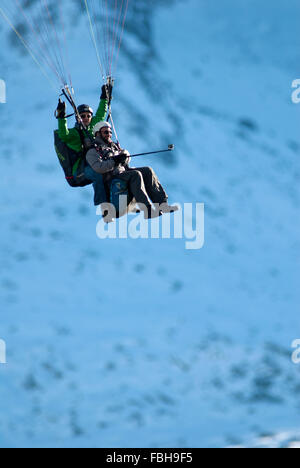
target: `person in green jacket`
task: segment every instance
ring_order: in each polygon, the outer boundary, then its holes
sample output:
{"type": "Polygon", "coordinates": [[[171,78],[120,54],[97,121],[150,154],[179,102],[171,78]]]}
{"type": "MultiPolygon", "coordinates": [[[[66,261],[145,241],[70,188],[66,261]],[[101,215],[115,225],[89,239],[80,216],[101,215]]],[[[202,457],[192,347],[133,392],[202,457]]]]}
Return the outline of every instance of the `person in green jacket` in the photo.
{"type": "MultiPolygon", "coordinates": [[[[112,85],[103,85],[102,92],[98,109],[95,116],[91,107],[85,104],[78,106],[78,111],[85,127],[90,137],[86,136],[83,139],[80,135],[80,124],[77,122],[74,128],[68,129],[66,114],[66,103],[59,100],[59,102],[56,115],[58,120],[58,137],[68,146],[73,150],[79,153],[83,151],[85,152],[91,148],[93,139],[94,139],[93,130],[94,126],[105,119],[108,109],[109,96],[112,94],[112,85]]],[[[88,179],[93,182],[94,192],[94,204],[97,206],[102,203],[106,195],[105,188],[102,175],[90,170],[88,173],[88,179]]]]}
{"type": "MultiPolygon", "coordinates": [[[[82,140],[79,131],[79,124],[77,123],[74,128],[68,129],[66,114],[66,103],[60,100],[57,108],[58,130],[59,138],[73,150],[80,153],[84,149],[89,149],[89,141],[86,140],[87,148],[82,148],[82,140]]],[[[78,110],[85,128],[93,141],[93,129],[95,125],[105,119],[108,109],[108,95],[111,95],[112,89],[107,85],[103,85],[102,92],[98,109],[95,115],[92,109],[89,105],[82,105],[78,106],[78,110]]]]}

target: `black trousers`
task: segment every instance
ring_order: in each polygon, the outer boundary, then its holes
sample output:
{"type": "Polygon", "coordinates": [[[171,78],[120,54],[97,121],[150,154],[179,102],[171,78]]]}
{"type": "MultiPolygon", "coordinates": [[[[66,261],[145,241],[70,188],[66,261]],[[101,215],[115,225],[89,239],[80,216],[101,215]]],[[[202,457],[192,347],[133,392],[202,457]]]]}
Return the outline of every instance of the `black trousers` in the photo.
{"type": "Polygon", "coordinates": [[[127,182],[130,191],[132,195],[136,200],[137,203],[145,205],[147,207],[151,207],[151,202],[161,204],[168,202],[168,197],[157,176],[153,169],[149,167],[143,167],[141,168],[129,168],[123,173],[116,176],[115,178],[123,180],[127,182]]]}

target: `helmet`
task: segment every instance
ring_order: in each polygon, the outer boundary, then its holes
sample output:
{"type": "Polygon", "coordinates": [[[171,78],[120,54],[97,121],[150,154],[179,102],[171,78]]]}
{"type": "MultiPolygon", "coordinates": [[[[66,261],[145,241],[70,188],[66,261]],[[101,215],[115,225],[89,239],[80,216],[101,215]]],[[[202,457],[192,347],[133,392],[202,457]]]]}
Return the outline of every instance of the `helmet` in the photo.
{"type": "Polygon", "coordinates": [[[88,112],[92,114],[93,115],[94,113],[93,109],[88,105],[84,104],[79,106],[78,106],[77,110],[78,110],[79,115],[80,114],[88,112]]]}
{"type": "Polygon", "coordinates": [[[107,128],[111,129],[112,128],[110,124],[108,122],[102,121],[103,122],[99,122],[94,126],[93,131],[94,137],[98,131],[99,132],[102,128],[107,128]]]}

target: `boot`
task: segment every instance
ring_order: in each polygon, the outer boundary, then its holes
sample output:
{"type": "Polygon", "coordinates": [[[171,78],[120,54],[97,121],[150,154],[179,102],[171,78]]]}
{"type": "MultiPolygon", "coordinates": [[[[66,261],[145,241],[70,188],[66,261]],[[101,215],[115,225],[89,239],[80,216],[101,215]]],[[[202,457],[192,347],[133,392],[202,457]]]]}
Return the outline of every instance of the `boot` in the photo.
{"type": "Polygon", "coordinates": [[[112,216],[109,212],[108,210],[105,210],[103,214],[103,221],[107,224],[114,222],[115,219],[112,216]]]}
{"type": "Polygon", "coordinates": [[[161,210],[157,210],[153,207],[152,206],[148,207],[146,212],[144,212],[144,215],[145,219],[154,219],[159,217],[163,214],[161,210]]]}
{"type": "Polygon", "coordinates": [[[180,209],[176,206],[169,205],[167,201],[160,206],[160,208],[163,214],[168,214],[176,212],[180,209]]]}

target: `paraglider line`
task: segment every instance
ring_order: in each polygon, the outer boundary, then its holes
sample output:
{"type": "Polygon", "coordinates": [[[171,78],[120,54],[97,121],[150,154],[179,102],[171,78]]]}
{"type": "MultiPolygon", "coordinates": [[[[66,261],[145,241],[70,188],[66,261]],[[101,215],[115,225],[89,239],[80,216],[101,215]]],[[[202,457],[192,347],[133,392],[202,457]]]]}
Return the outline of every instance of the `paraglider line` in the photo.
{"type": "Polygon", "coordinates": [[[42,65],[38,60],[28,44],[27,44],[25,40],[19,32],[13,25],[1,7],[0,8],[0,12],[3,17],[7,22],[12,29],[16,34],[30,55],[36,64],[38,66],[53,88],[57,91],[57,87],[56,87],[51,79],[44,69],[42,65]]]}
{"type": "Polygon", "coordinates": [[[91,18],[87,0],[84,0],[85,5],[88,16],[90,27],[91,36],[95,47],[97,57],[100,67],[104,84],[105,82],[105,78],[102,65],[100,58],[99,51],[98,49],[96,40],[93,26],[91,18]]]}
{"type": "Polygon", "coordinates": [[[110,63],[110,74],[112,74],[112,66],[114,58],[115,48],[116,50],[116,44],[118,36],[118,33],[121,21],[122,14],[123,10],[124,0],[122,0],[122,3],[120,8],[117,22],[114,36],[112,46],[111,58],[110,63]]]}
{"type": "MultiPolygon", "coordinates": [[[[45,63],[54,73],[57,77],[59,81],[61,81],[61,77],[57,71],[55,64],[52,59],[47,49],[47,46],[42,35],[40,33],[41,37],[41,41],[35,30],[32,22],[28,17],[25,12],[19,0],[15,0],[17,7],[21,10],[22,14],[34,35],[40,48],[40,54],[43,58],[45,62],[45,63]]],[[[37,29],[39,33],[40,31],[38,27],[37,29]]]]}
{"type": "Polygon", "coordinates": [[[117,55],[116,57],[115,66],[116,67],[118,62],[119,56],[120,51],[123,38],[123,34],[124,32],[126,19],[128,10],[129,0],[127,0],[126,3],[125,13],[124,15],[121,32],[120,34],[120,38],[117,55]]]}
{"type": "Polygon", "coordinates": [[[64,71],[66,69],[66,65],[65,67],[64,62],[62,48],[60,42],[52,16],[48,6],[47,0],[43,0],[50,22],[51,25],[53,30],[54,36],[55,39],[57,44],[59,53],[58,62],[60,65],[61,73],[65,83],[66,84],[65,74],[64,71]]]}

